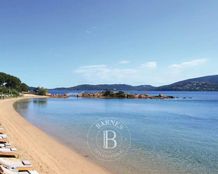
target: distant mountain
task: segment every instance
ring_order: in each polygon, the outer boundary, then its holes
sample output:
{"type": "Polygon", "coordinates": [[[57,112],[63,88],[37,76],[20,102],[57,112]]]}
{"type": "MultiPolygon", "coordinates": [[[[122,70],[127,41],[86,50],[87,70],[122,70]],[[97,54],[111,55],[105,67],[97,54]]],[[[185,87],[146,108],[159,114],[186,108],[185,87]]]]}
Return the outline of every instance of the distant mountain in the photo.
{"type": "Polygon", "coordinates": [[[174,90],[172,91],[218,91],[218,75],[214,75],[210,76],[206,76],[197,78],[194,78],[177,82],[169,85],[161,86],[156,88],[156,90],[170,91],[174,90]]]}
{"type": "Polygon", "coordinates": [[[149,85],[143,85],[135,86],[124,84],[103,84],[95,85],[85,84],[72,87],[68,88],[55,88],[55,90],[132,90],[151,91],[153,90],[158,91],[218,91],[218,75],[214,75],[210,76],[207,76],[180,81],[169,85],[159,86],[161,87],[156,87],[149,85]]]}
{"type": "Polygon", "coordinates": [[[135,86],[123,84],[101,84],[97,85],[83,84],[85,85],[80,85],[68,88],[56,88],[57,91],[57,89],[62,90],[153,90],[156,88],[150,85],[143,85],[135,86]]]}

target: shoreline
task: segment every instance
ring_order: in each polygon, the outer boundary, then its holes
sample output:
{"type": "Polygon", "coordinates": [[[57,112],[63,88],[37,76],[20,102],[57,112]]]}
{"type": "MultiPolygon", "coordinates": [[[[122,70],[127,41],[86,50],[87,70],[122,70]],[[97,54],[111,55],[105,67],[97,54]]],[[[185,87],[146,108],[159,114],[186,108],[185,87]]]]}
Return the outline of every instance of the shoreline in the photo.
{"type": "Polygon", "coordinates": [[[13,105],[16,102],[23,99],[40,98],[40,96],[26,95],[27,96],[17,98],[13,98],[2,100],[0,100],[0,122],[5,129],[8,136],[9,141],[16,147],[21,158],[30,160],[33,164],[34,167],[39,173],[44,174],[88,174],[92,173],[105,174],[112,174],[102,167],[92,162],[81,155],[77,152],[59,142],[35,126],[30,123],[21,116],[15,109],[13,105]]]}

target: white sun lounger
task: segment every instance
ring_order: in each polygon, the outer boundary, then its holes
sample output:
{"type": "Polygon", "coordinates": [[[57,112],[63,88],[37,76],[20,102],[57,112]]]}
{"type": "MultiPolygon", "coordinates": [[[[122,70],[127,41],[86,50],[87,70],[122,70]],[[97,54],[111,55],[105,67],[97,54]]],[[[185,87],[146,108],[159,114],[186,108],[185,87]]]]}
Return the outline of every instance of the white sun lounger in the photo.
{"type": "Polygon", "coordinates": [[[18,156],[16,152],[16,148],[4,147],[2,148],[0,148],[0,157],[17,157],[18,156]]]}
{"type": "Polygon", "coordinates": [[[0,134],[0,137],[3,138],[7,138],[7,135],[5,134],[0,134]]]}
{"type": "Polygon", "coordinates": [[[0,152],[14,152],[18,150],[14,147],[2,147],[1,149],[0,147],[0,152]]]}
{"type": "Polygon", "coordinates": [[[39,174],[37,171],[33,170],[19,171],[21,172],[12,170],[5,168],[7,167],[0,166],[0,174],[39,174]]]}
{"type": "Polygon", "coordinates": [[[2,127],[0,127],[0,133],[5,133],[5,129],[2,127]]]}
{"type": "Polygon", "coordinates": [[[11,144],[7,142],[5,143],[1,143],[0,141],[0,148],[5,147],[10,147],[11,145],[11,144]]]}
{"type": "Polygon", "coordinates": [[[1,165],[7,168],[8,169],[20,171],[30,170],[34,169],[32,167],[32,163],[31,165],[30,161],[26,160],[21,160],[14,158],[0,158],[0,165],[1,165]]]}
{"type": "Polygon", "coordinates": [[[17,150],[16,148],[12,148],[8,147],[10,148],[6,147],[2,147],[4,148],[0,148],[0,152],[13,152],[17,150]]]}
{"type": "Polygon", "coordinates": [[[5,138],[0,137],[0,143],[7,143],[9,141],[5,138]]]}

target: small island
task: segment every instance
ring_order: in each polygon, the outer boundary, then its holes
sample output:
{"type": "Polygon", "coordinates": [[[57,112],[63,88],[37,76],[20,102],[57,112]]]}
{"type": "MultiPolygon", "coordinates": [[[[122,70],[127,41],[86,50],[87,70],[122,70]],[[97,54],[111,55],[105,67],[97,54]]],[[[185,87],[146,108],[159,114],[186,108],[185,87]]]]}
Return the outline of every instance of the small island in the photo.
{"type": "Polygon", "coordinates": [[[113,98],[117,98],[122,99],[120,98],[127,99],[173,99],[176,97],[172,96],[168,96],[161,94],[153,96],[154,95],[142,94],[132,94],[121,91],[115,91],[108,90],[99,92],[91,93],[87,93],[87,92],[76,95],[76,97],[91,98],[109,98],[107,99],[113,98]]]}

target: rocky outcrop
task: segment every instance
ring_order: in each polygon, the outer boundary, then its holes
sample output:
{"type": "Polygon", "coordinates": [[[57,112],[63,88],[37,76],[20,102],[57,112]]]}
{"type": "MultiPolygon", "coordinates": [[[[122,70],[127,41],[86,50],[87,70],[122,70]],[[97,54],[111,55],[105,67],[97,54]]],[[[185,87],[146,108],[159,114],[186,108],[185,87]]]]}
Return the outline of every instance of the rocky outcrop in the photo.
{"type": "Polygon", "coordinates": [[[126,93],[122,91],[102,91],[104,92],[88,93],[82,93],[77,95],[77,97],[92,98],[127,98],[132,99],[130,98],[135,99],[133,98],[138,99],[172,99],[176,97],[172,96],[168,96],[161,94],[153,96],[154,95],[142,94],[132,94],[126,93]]]}

